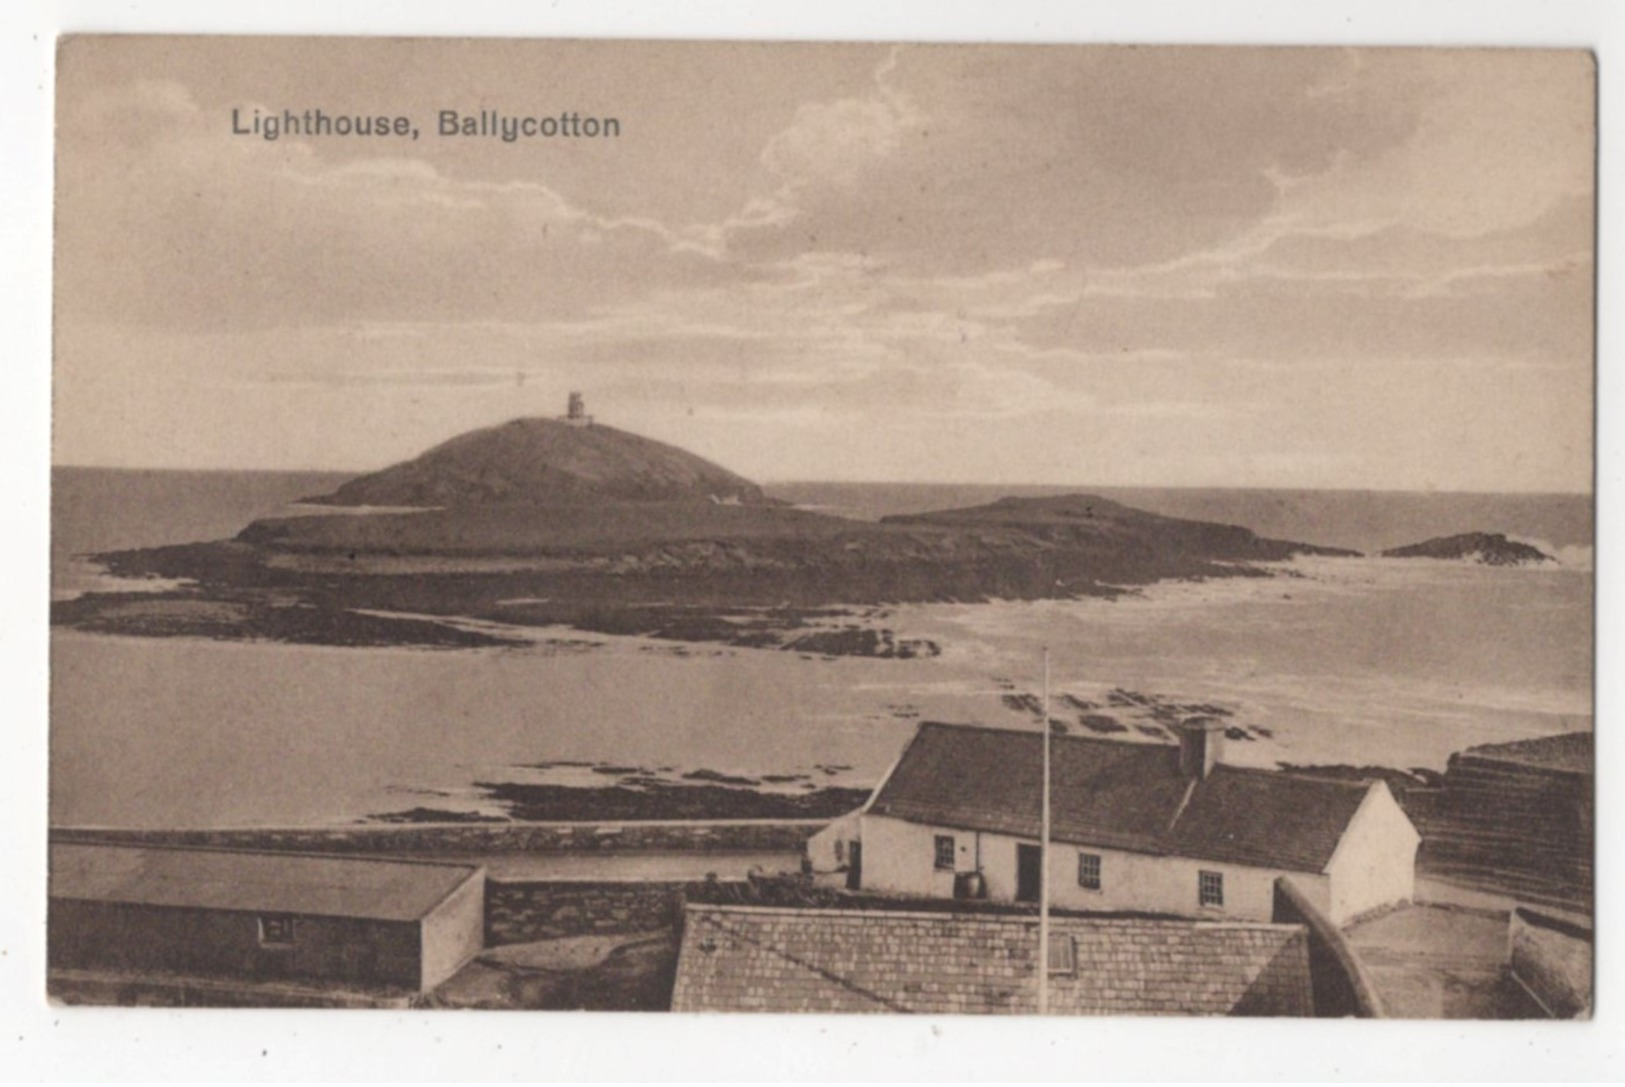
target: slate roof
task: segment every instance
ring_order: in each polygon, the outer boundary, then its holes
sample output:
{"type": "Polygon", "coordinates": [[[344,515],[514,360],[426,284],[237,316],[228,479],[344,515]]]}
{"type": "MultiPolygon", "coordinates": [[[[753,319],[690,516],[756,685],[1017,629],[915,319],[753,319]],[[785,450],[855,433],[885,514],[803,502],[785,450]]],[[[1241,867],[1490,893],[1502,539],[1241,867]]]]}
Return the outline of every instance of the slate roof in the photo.
{"type": "Polygon", "coordinates": [[[113,845],[53,844],[50,848],[49,894],[51,898],[145,905],[406,921],[419,920],[482,869],[472,866],[288,853],[113,845]]]}
{"type": "MultiPolygon", "coordinates": [[[[1056,736],[1052,746],[1052,839],[1060,842],[1314,873],[1322,872],[1370,786],[1366,784],[1300,777],[1280,772],[1216,765],[1206,779],[1195,782],[1180,772],[1177,746],[1056,736]]],[[[872,813],[931,825],[1038,838],[1042,781],[1041,733],[925,722],[920,728],[868,809],[872,813]]]]}
{"type": "MultiPolygon", "coordinates": [[[[702,906],[688,905],[672,1000],[674,1012],[722,1011],[843,1013],[904,1012],[940,1014],[1033,1013],[1036,1009],[1037,923],[1035,919],[988,915],[702,906]]],[[[1066,940],[1075,948],[1075,971],[1050,974],[1050,1011],[1064,1015],[1312,1015],[1313,1007],[1306,931],[1301,926],[1140,920],[1053,918],[1052,951],[1066,940]]]]}

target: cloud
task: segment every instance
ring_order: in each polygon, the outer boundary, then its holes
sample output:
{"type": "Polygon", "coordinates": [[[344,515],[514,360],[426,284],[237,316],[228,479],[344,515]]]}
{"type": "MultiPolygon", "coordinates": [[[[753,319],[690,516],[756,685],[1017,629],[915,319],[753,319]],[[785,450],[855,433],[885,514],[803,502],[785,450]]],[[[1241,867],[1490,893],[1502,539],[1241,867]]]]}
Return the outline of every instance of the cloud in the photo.
{"type": "Polygon", "coordinates": [[[1402,137],[1414,120],[1403,102],[1384,109],[1354,109],[1338,98],[1308,99],[1304,89],[1340,62],[1334,53],[1310,51],[1276,53],[1258,64],[1221,50],[1044,49],[910,47],[900,52],[883,82],[909,109],[898,117],[878,95],[866,106],[864,132],[883,132],[884,155],[871,155],[863,186],[807,180],[793,193],[799,216],[735,225],[728,238],[730,249],[753,259],[779,257],[814,248],[867,253],[880,260],[961,273],[1046,260],[1086,266],[1140,264],[1168,259],[1231,236],[1269,211],[1277,195],[1269,170],[1322,171],[1340,155],[1373,153],[1402,137]]]}
{"type": "Polygon", "coordinates": [[[888,78],[897,66],[897,51],[895,47],[875,73],[875,91],[865,96],[805,104],[799,108],[791,125],[773,137],[762,152],[761,161],[771,172],[784,179],[786,193],[819,183],[851,189],[866,172],[900,148],[905,130],[925,124],[927,118],[914,107],[909,97],[892,86],[888,78]]]}
{"type": "MultiPolygon", "coordinates": [[[[630,140],[602,156],[427,141],[370,145],[231,137],[225,104],[254,105],[241,90],[281,76],[272,44],[252,79],[206,59],[210,46],[194,42],[151,62],[77,80],[69,50],[59,124],[59,438],[75,448],[167,457],[171,430],[200,464],[279,455],[236,411],[326,420],[381,461],[417,447],[404,421],[374,436],[389,411],[436,436],[506,415],[552,411],[562,390],[583,387],[628,425],[746,463],[768,447],[781,475],[817,475],[846,446],[884,445],[899,470],[942,479],[1019,473],[1019,453],[1053,478],[1087,460],[1177,474],[1178,461],[1293,477],[1361,471],[1369,484],[1415,472],[1393,449],[1449,467],[1457,479],[1589,479],[1589,443],[1540,439],[1588,427],[1592,320],[1591,61],[1578,53],[979,47],[704,48],[644,51],[640,79],[581,52],[570,78],[625,96],[630,140]],[[1421,439],[1431,406],[1455,445],[1421,439]],[[958,452],[916,455],[946,432],[958,452]],[[91,401],[123,396],[119,412],[91,401]]],[[[301,70],[327,89],[400,76],[359,44],[301,70]]],[[[301,423],[302,463],[338,462],[346,446],[301,423]]],[[[452,69],[426,64],[412,84],[442,90],[452,69]]],[[[516,48],[503,78],[537,66],[516,48]]]]}
{"type": "Polygon", "coordinates": [[[1443,237],[1467,238],[1529,226],[1564,201],[1591,199],[1595,62],[1581,51],[1497,50],[1440,51],[1423,58],[1409,49],[1351,53],[1359,74],[1335,96],[1352,103],[1403,94],[1415,102],[1416,124],[1407,138],[1373,156],[1341,158],[1334,169],[1289,190],[1285,212],[1306,222],[1350,221],[1400,224],[1443,237]]]}

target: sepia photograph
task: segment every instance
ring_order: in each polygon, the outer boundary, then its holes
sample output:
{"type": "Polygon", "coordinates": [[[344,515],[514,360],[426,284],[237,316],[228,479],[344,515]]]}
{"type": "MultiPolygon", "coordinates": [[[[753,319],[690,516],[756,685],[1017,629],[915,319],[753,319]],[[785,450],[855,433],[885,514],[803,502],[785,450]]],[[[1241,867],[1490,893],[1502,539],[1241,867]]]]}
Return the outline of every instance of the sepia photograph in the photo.
{"type": "Polygon", "coordinates": [[[1587,1020],[1594,1011],[1597,59],[1588,49],[65,34],[55,45],[46,998],[68,1006],[624,1012],[1587,1020]]]}

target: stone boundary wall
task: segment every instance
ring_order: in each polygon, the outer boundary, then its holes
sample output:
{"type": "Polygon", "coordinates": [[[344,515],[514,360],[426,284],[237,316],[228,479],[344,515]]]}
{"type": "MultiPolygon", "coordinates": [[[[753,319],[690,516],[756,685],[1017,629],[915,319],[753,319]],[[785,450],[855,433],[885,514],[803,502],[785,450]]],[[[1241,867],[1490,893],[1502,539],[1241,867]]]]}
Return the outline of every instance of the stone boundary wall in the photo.
{"type": "Polygon", "coordinates": [[[1512,910],[1509,923],[1509,967],[1513,976],[1547,1013],[1555,1018],[1589,1018],[1591,1011],[1593,979],[1594,934],[1591,929],[1522,907],[1512,910]]]}
{"type": "Polygon", "coordinates": [[[621,882],[617,881],[513,882],[491,880],[486,887],[485,947],[489,948],[518,943],[588,935],[620,935],[664,929],[678,932],[686,898],[706,885],[692,882],[621,882]]]}
{"type": "Polygon", "coordinates": [[[289,828],[136,830],[84,828],[52,828],[50,835],[52,842],[184,846],[328,853],[415,854],[672,852],[740,851],[799,851],[828,821],[742,821],[692,822],[565,823],[368,825],[337,828],[289,828]]]}
{"type": "Polygon", "coordinates": [[[1355,953],[1341,932],[1290,877],[1279,877],[1275,884],[1273,922],[1300,924],[1307,928],[1311,982],[1314,995],[1314,1015],[1318,1018],[1338,1017],[1385,1018],[1386,1014],[1377,991],[1355,953]]]}
{"type": "Polygon", "coordinates": [[[1590,912],[1594,890],[1594,776],[1587,772],[1525,763],[1478,753],[1472,749],[1452,755],[1439,788],[1411,791],[1403,802],[1423,839],[1418,859],[1419,871],[1526,901],[1571,911],[1590,912]]]}

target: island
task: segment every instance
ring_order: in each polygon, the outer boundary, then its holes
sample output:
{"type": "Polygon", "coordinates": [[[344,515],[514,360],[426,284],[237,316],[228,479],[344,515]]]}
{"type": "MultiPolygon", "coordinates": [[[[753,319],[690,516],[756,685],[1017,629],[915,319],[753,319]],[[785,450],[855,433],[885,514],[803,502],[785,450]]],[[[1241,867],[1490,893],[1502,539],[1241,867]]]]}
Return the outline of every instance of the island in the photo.
{"type": "Polygon", "coordinates": [[[519,629],[562,625],[580,631],[790,650],[818,655],[930,656],[938,646],[897,636],[880,622],[889,604],[1115,596],[1161,580],[1271,576],[1268,566],[1301,555],[1355,555],[1352,551],[1260,537],[1243,527],[1160,516],[1088,494],[1004,499],[981,506],[863,521],[793,507],[768,497],[757,484],[682,449],[595,422],[576,403],[560,418],[525,418],[463,434],[416,457],[305,500],[301,514],[254,521],[230,539],[95,555],[115,576],[182,583],[153,593],[91,593],[53,606],[53,622],[89,631],[156,636],[186,635],[354,645],[495,646],[523,643],[519,629]]]}
{"type": "Polygon", "coordinates": [[[1530,545],[1515,541],[1500,533],[1470,532],[1456,535],[1433,538],[1416,544],[1384,550],[1380,554],[1386,558],[1421,558],[1472,562],[1493,566],[1516,566],[1556,562],[1553,557],[1530,545]]]}

